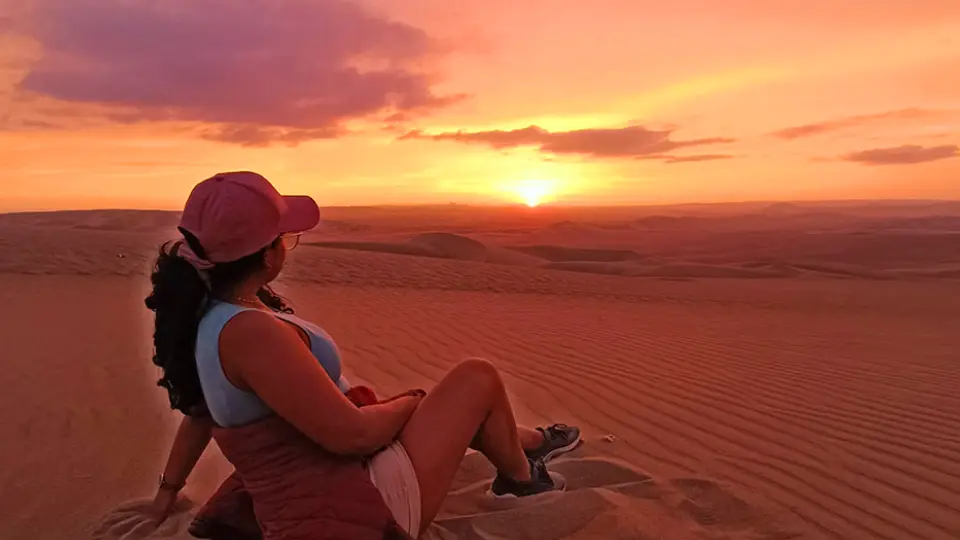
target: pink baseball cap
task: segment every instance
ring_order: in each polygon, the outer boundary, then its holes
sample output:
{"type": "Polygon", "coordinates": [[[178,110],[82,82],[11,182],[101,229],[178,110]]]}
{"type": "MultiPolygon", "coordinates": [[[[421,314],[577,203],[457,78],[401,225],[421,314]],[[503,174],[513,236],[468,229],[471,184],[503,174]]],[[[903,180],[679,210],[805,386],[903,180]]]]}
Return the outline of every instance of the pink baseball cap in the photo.
{"type": "Polygon", "coordinates": [[[284,234],[305,232],[317,226],[320,218],[318,204],[309,196],[282,196],[267,179],[258,173],[246,171],[220,173],[196,185],[186,201],[179,226],[180,230],[193,236],[200,245],[202,253],[189,253],[191,257],[203,262],[218,263],[231,262],[252,254],[270,245],[275,239],[284,234]]]}

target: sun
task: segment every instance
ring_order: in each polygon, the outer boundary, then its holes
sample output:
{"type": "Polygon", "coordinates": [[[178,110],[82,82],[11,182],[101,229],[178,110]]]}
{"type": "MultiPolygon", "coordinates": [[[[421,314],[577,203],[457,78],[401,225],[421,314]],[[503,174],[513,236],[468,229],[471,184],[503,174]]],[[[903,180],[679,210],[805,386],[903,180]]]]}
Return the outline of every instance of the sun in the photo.
{"type": "Polygon", "coordinates": [[[514,193],[530,208],[536,207],[544,203],[546,198],[553,192],[554,182],[547,180],[527,180],[519,183],[515,186],[514,193]]]}

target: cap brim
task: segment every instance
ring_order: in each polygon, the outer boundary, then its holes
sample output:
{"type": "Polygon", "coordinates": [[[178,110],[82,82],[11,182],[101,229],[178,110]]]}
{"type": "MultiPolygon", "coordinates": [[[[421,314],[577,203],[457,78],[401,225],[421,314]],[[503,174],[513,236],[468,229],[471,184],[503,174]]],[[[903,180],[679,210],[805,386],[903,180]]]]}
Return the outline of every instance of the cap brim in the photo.
{"type": "Polygon", "coordinates": [[[318,225],[320,218],[319,208],[316,202],[309,196],[282,196],[287,207],[286,211],[282,217],[280,223],[280,230],[281,234],[306,232],[314,228],[318,225]]]}

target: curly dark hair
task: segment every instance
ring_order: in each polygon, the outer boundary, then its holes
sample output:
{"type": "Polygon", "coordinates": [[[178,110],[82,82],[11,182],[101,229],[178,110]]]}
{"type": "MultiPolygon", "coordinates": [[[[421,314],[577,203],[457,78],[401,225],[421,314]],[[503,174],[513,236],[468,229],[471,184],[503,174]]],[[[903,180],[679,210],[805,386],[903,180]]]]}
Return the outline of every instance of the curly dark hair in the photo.
{"type": "MultiPolygon", "coordinates": [[[[144,303],[155,315],[153,342],[154,346],[153,363],[161,369],[163,374],[157,384],[168,391],[171,408],[189,415],[202,414],[205,407],[196,364],[195,349],[199,322],[213,300],[225,299],[239,283],[264,267],[266,251],[281,239],[255,253],[232,262],[219,264],[206,271],[207,280],[188,262],[176,254],[185,241],[195,252],[202,253],[199,243],[188,233],[184,233],[185,240],[165,243],[161,247],[151,276],[152,290],[144,303]]],[[[259,300],[277,312],[294,313],[287,303],[268,286],[264,286],[257,293],[259,300]]]]}

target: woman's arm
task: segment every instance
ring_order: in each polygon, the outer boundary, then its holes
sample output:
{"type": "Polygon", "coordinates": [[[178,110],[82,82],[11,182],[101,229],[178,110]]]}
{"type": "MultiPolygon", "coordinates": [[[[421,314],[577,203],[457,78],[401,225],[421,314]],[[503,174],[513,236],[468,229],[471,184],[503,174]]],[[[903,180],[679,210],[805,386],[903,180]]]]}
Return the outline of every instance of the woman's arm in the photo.
{"type": "Polygon", "coordinates": [[[293,328],[264,312],[246,311],[237,315],[224,327],[220,337],[221,364],[226,375],[235,384],[248,387],[275,412],[317,443],[332,452],[347,455],[365,455],[373,452],[394,440],[419,403],[420,396],[410,396],[386,403],[359,408],[350,401],[319,365],[293,328]]]}
{"type": "Polygon", "coordinates": [[[187,479],[210,441],[213,422],[210,417],[200,417],[184,416],[178,429],[162,474],[163,483],[159,487],[152,506],[153,517],[159,522],[165,521],[177,498],[178,493],[185,484],[187,479]]]}

